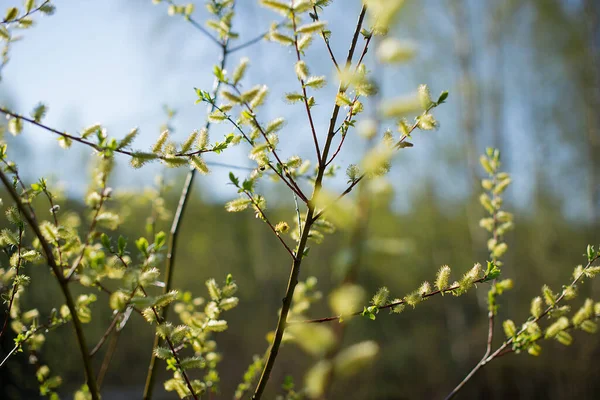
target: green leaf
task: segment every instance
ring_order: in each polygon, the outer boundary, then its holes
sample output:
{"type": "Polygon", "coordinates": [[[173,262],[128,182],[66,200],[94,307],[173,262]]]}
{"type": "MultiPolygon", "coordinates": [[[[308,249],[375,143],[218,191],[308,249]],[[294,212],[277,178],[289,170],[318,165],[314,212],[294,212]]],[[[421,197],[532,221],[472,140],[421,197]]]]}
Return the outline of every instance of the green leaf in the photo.
{"type": "Polygon", "coordinates": [[[438,98],[437,103],[436,101],[437,105],[443,104],[448,97],[449,93],[448,91],[443,91],[438,98]]]}
{"type": "Polygon", "coordinates": [[[119,236],[118,241],[118,253],[119,255],[123,255],[125,253],[125,249],[127,244],[127,240],[123,236],[119,236]]]}
{"type": "Polygon", "coordinates": [[[18,9],[15,7],[10,7],[12,8],[8,8],[8,9],[5,16],[4,21],[9,22],[13,20],[17,17],[18,13],[18,9]]]}
{"type": "Polygon", "coordinates": [[[44,104],[40,103],[32,110],[31,114],[32,118],[37,122],[40,122],[42,118],[46,115],[47,109],[47,108],[44,104]]]}
{"type": "Polygon", "coordinates": [[[501,271],[499,267],[493,262],[488,260],[487,264],[487,268],[485,274],[485,279],[486,281],[495,279],[499,277],[501,273],[501,271]]]}
{"type": "Polygon", "coordinates": [[[25,5],[25,11],[27,14],[31,12],[35,6],[35,0],[26,0],[25,5]]]}
{"type": "Polygon", "coordinates": [[[105,248],[110,251],[112,251],[112,247],[110,238],[104,233],[102,233],[101,238],[101,242],[104,248],[105,248]]]}
{"type": "Polygon", "coordinates": [[[159,250],[165,245],[166,241],[166,235],[164,231],[159,231],[155,236],[154,244],[154,248],[157,250],[159,250]]]}
{"type": "Polygon", "coordinates": [[[588,244],[587,249],[587,257],[589,262],[590,262],[595,258],[596,254],[595,249],[594,251],[594,246],[588,244]]]}
{"type": "Polygon", "coordinates": [[[239,179],[232,173],[234,172],[229,172],[229,179],[232,184],[237,187],[239,187],[239,179]]]}
{"type": "Polygon", "coordinates": [[[135,243],[136,243],[136,247],[137,247],[139,251],[146,255],[147,253],[148,248],[149,244],[146,238],[142,237],[138,239],[137,239],[135,243]]]}
{"type": "Polygon", "coordinates": [[[219,81],[224,82],[226,81],[226,78],[223,70],[220,66],[216,65],[213,68],[213,72],[215,76],[219,81]]]}

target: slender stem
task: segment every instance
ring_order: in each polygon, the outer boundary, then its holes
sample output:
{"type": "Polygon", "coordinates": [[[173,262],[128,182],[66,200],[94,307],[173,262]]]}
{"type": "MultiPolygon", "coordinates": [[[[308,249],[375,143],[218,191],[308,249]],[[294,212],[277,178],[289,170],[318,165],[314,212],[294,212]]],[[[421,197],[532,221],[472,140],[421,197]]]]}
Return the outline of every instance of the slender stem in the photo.
{"type": "MultiPolygon", "coordinates": [[[[357,219],[353,227],[349,242],[349,249],[351,253],[350,261],[346,268],[344,278],[337,287],[341,287],[352,284],[356,281],[358,272],[364,256],[364,244],[368,228],[370,210],[370,197],[364,185],[360,185],[358,189],[358,206],[357,219]]],[[[341,352],[348,324],[344,323],[334,324],[333,331],[336,338],[334,347],[325,354],[325,360],[332,361],[341,352]]],[[[335,368],[330,368],[324,380],[322,394],[319,400],[323,400],[330,397],[330,392],[336,377],[337,372],[335,368]]]]}
{"type": "MultiPolygon", "coordinates": [[[[350,193],[357,184],[364,179],[366,175],[362,174],[347,187],[338,197],[334,202],[336,202],[350,193]]],[[[409,129],[408,133],[402,136],[399,140],[394,147],[397,149],[401,149],[402,145],[412,132],[417,128],[418,124],[416,121],[409,129]]],[[[315,220],[320,218],[326,210],[326,207],[318,212],[315,216],[315,220]]],[[[431,105],[424,113],[429,112],[435,105],[431,105]]],[[[332,131],[334,136],[336,131],[332,131]]]]}
{"type": "Polygon", "coordinates": [[[189,16],[188,18],[186,18],[190,23],[193,26],[200,31],[207,37],[216,44],[221,47],[223,46],[223,43],[218,39],[214,36],[205,28],[199,23],[189,16]]]}
{"type": "MultiPolygon", "coordinates": [[[[305,83],[304,79],[299,77],[302,89],[303,97],[303,101],[308,118],[315,147],[318,163],[320,166],[322,163],[322,159],[315,127],[313,121],[311,109],[308,102],[308,97],[305,83]]],[[[298,63],[301,62],[301,56],[300,49],[298,43],[298,36],[296,22],[296,18],[293,10],[294,2],[293,0],[291,4],[292,10],[292,15],[291,17],[294,34],[294,45],[298,63]]]]}
{"type": "MultiPolygon", "coordinates": [[[[180,226],[186,206],[190,198],[191,190],[195,175],[195,169],[190,169],[186,178],[179,201],[178,207],[175,214],[170,231],[170,235],[167,252],[165,274],[165,284],[163,294],[171,290],[175,259],[180,226]]],[[[156,366],[158,359],[153,351],[149,365],[144,392],[143,399],[148,400],[152,398],[157,371],[156,366]]],[[[156,334],[153,345],[153,349],[161,345],[161,338],[156,334]]],[[[162,318],[166,320],[168,313],[168,305],[162,309],[162,318]]]]}
{"type": "MultiPolygon", "coordinates": [[[[323,39],[325,43],[331,59],[338,73],[342,72],[341,71],[339,67],[338,63],[331,48],[329,38],[328,38],[323,30],[321,30],[321,36],[323,39]]],[[[314,15],[314,19],[315,21],[319,21],[318,11],[316,6],[313,6],[314,15]]]]}
{"type": "MultiPolygon", "coordinates": [[[[312,225],[315,221],[315,207],[313,202],[309,200],[306,219],[298,245],[296,253],[296,257],[293,261],[286,291],[279,317],[272,345],[269,350],[266,362],[252,399],[257,400],[262,397],[274,365],[281,343],[287,323],[287,316],[290,309],[295,288],[297,284],[303,257],[305,251],[308,238],[312,225]]],[[[327,159],[339,110],[339,106],[336,105],[330,123],[330,127],[322,154],[322,159],[327,159]]],[[[347,64],[350,65],[354,51],[366,12],[366,6],[363,6],[358,20],[356,30],[350,47],[347,64]]],[[[321,189],[325,168],[322,162],[318,169],[312,198],[318,195],[321,189]]]]}
{"type": "Polygon", "coordinates": [[[5,186],[10,195],[19,208],[38,239],[43,250],[46,256],[47,261],[56,277],[61,288],[74,325],[76,335],[79,348],[84,366],[88,387],[93,400],[99,400],[99,393],[96,382],[87,348],[86,341],[81,322],[78,316],[76,307],[68,285],[68,281],[63,277],[62,272],[56,263],[50,246],[41,232],[34,214],[29,212],[22,202],[19,195],[15,191],[6,175],[0,169],[0,178],[5,186]]]}
{"type": "MultiPolygon", "coordinates": [[[[265,38],[269,33],[271,31],[268,31],[251,39],[246,42],[241,44],[237,46],[232,47],[228,50],[228,54],[230,54],[251,46],[259,42],[265,38]]],[[[275,26],[275,30],[276,29],[282,26],[286,23],[286,21],[282,21],[275,26]]]]}
{"type": "Polygon", "coordinates": [[[109,365],[115,352],[117,347],[118,339],[120,336],[120,331],[118,330],[113,334],[109,343],[109,346],[106,352],[101,366],[97,378],[97,383],[99,388],[101,388],[109,365]]]}
{"type": "MultiPolygon", "coordinates": [[[[170,349],[177,366],[182,375],[191,394],[194,399],[198,400],[198,398],[194,391],[193,387],[189,379],[188,375],[182,367],[178,356],[177,351],[172,342],[167,336],[165,339],[170,349]]],[[[160,314],[157,312],[155,307],[151,307],[156,319],[158,325],[166,320],[161,318],[160,314]]],[[[147,298],[148,296],[145,290],[142,286],[139,286],[140,289],[147,298]]]]}
{"type": "Polygon", "coordinates": [[[28,340],[36,333],[41,329],[41,327],[37,327],[39,328],[27,332],[22,340],[15,344],[15,346],[11,350],[0,363],[0,368],[7,362],[10,357],[22,347],[23,343],[24,343],[28,340]]]}
{"type": "Polygon", "coordinates": [[[90,352],[90,357],[93,357],[100,349],[112,332],[116,326],[121,313],[117,313],[113,318],[110,325],[109,326],[96,345],[90,352]]]}
{"type": "Polygon", "coordinates": [[[329,160],[325,165],[328,166],[331,164],[340,152],[343,146],[347,134],[347,130],[344,130],[344,124],[348,122],[352,119],[353,113],[353,108],[357,101],[360,96],[357,94],[350,105],[347,115],[342,124],[335,132],[336,135],[339,130],[342,130],[342,137],[338,146],[338,147],[329,160]]]}
{"type": "Polygon", "coordinates": [[[293,260],[296,256],[290,248],[285,242],[273,224],[271,223],[266,215],[252,195],[248,191],[244,191],[244,193],[249,199],[261,215],[264,220],[291,256],[293,260]]]}

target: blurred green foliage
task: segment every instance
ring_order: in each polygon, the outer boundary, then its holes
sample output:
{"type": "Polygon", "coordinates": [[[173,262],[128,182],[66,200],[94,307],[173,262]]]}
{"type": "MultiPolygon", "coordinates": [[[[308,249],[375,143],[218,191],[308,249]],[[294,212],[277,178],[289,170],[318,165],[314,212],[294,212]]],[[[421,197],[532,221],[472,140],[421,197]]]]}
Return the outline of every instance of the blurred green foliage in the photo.
{"type": "MultiPolygon", "coordinates": [[[[220,277],[230,271],[242,284],[239,291],[240,304],[228,317],[230,329],[218,337],[224,360],[220,365],[223,398],[230,398],[254,354],[261,354],[266,345],[265,327],[273,326],[288,272],[286,254],[267,227],[255,223],[253,214],[228,214],[222,206],[197,195],[193,197],[182,230],[174,285],[182,290],[198,291],[209,277],[220,277]]],[[[381,350],[375,364],[348,382],[341,379],[333,384],[331,398],[407,399],[441,397],[470,370],[485,348],[486,322],[486,285],[459,298],[435,298],[419,306],[418,312],[407,311],[397,316],[381,314],[376,323],[360,318],[349,321],[345,344],[371,339],[380,344],[381,350]]],[[[434,275],[442,263],[466,270],[474,260],[484,262],[488,255],[485,248],[476,248],[468,228],[464,203],[447,204],[430,183],[424,183],[422,190],[411,199],[411,213],[397,214],[388,209],[374,209],[369,226],[368,256],[363,258],[358,279],[370,294],[385,283],[394,293],[407,293],[434,275]]],[[[539,294],[541,281],[557,288],[568,279],[575,264],[584,260],[580,244],[596,240],[592,227],[569,221],[554,213],[556,200],[549,195],[540,195],[532,206],[532,212],[515,215],[518,228],[506,236],[511,250],[506,255],[503,275],[514,279],[515,287],[510,296],[502,296],[498,318],[526,319],[531,298],[539,294]]],[[[463,398],[486,396],[493,398],[593,398],[598,385],[593,363],[600,348],[593,336],[577,342],[567,350],[557,343],[548,343],[538,359],[523,355],[510,355],[489,365],[466,386],[463,398]]],[[[105,383],[105,398],[119,398],[117,393],[141,393],[142,385],[131,387],[132,382],[143,382],[153,335],[142,318],[136,313],[125,328],[128,334],[122,335],[105,383]]],[[[302,275],[318,277],[319,289],[326,293],[338,284],[339,267],[344,264],[346,237],[339,233],[310,251],[302,275]]],[[[42,359],[67,382],[80,382],[82,375],[77,352],[64,350],[73,344],[72,329],[66,325],[48,337],[42,359]]],[[[36,389],[24,352],[1,371],[1,398],[23,398],[26,388],[36,389]]],[[[271,398],[288,374],[300,383],[312,359],[289,343],[281,354],[267,398],[271,398]]],[[[43,266],[31,269],[32,285],[23,298],[23,307],[37,305],[41,313],[61,299],[56,285],[48,283],[43,266]]],[[[151,211],[149,203],[129,203],[129,215],[117,234],[133,237],[145,234],[131,227],[143,227],[151,211]]],[[[96,317],[85,329],[94,344],[110,323],[110,311],[99,302],[91,306],[96,317]]],[[[331,312],[324,300],[314,305],[310,315],[316,317],[328,316],[331,312]]],[[[598,283],[583,285],[577,304],[588,295],[598,297],[598,283]]],[[[177,201],[176,197],[166,197],[166,207],[173,210],[177,201]]],[[[2,342],[3,350],[13,345],[8,335],[2,342]]],[[[270,213],[281,219],[289,218],[273,208],[270,213]]],[[[169,221],[158,221],[156,229],[166,229],[169,221]]],[[[83,205],[71,201],[73,209],[83,210],[83,205]]],[[[62,390],[73,390],[67,384],[62,390]]]]}

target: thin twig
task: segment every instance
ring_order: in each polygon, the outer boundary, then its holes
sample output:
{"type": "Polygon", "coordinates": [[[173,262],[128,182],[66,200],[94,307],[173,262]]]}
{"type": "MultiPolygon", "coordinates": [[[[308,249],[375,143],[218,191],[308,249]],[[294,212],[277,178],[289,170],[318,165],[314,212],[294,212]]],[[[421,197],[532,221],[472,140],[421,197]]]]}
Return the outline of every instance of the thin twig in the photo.
{"type": "MultiPolygon", "coordinates": [[[[194,399],[199,400],[194,390],[190,380],[185,370],[183,369],[175,348],[172,341],[167,337],[164,339],[167,343],[175,360],[177,366],[182,375],[191,394],[194,399]]],[[[164,321],[156,310],[156,307],[151,307],[156,319],[158,325],[164,321]]],[[[148,296],[145,290],[142,286],[139,286],[140,289],[147,298],[148,296]]]]}
{"type": "Polygon", "coordinates": [[[207,37],[216,44],[221,47],[223,47],[223,43],[214,36],[205,28],[199,23],[189,16],[188,18],[186,18],[190,23],[193,26],[200,31],[207,37]]]}
{"type": "MultiPolygon", "coordinates": [[[[366,174],[362,174],[347,187],[337,198],[333,203],[337,202],[351,192],[356,185],[365,178],[366,174]]],[[[419,122],[415,122],[409,129],[407,133],[402,136],[394,146],[395,149],[401,149],[404,142],[417,127],[419,122]]],[[[323,215],[327,208],[327,206],[315,214],[315,220],[320,218],[323,215]]],[[[428,113],[435,105],[435,103],[426,109],[424,113],[428,113]]]]}
{"type": "Polygon", "coordinates": [[[101,387],[109,365],[115,352],[117,347],[118,339],[120,336],[120,331],[116,330],[112,336],[110,341],[109,346],[105,354],[102,364],[98,373],[97,379],[97,383],[100,389],[101,387]]]}
{"type": "Polygon", "coordinates": [[[295,255],[294,253],[285,242],[273,224],[271,223],[266,215],[259,205],[248,191],[244,191],[244,193],[249,199],[257,210],[258,210],[261,215],[263,219],[271,229],[276,236],[291,256],[295,260],[295,255]]]}
{"type": "MultiPolygon", "coordinates": [[[[322,160],[317,135],[313,120],[311,109],[308,102],[308,96],[304,79],[298,77],[300,81],[303,95],[303,101],[308,118],[315,147],[318,163],[321,166],[322,160]]],[[[292,11],[292,15],[291,17],[294,34],[294,45],[296,53],[298,63],[302,62],[301,61],[301,55],[298,43],[298,36],[295,15],[293,9],[294,1],[292,0],[291,7],[292,11]]]]}
{"type": "MultiPolygon", "coordinates": [[[[330,42],[325,33],[322,29],[321,31],[321,36],[323,39],[325,43],[331,59],[338,73],[341,73],[338,63],[330,45],[330,42]]],[[[314,19],[315,21],[319,21],[318,11],[316,6],[313,6],[314,15],[314,19]]]]}
{"type": "Polygon", "coordinates": [[[342,137],[338,146],[338,147],[329,160],[325,165],[326,167],[330,165],[334,160],[340,152],[345,141],[346,135],[347,137],[347,132],[343,131],[345,123],[349,122],[352,118],[353,114],[353,108],[360,95],[357,94],[350,105],[347,115],[342,124],[335,132],[336,135],[339,130],[342,130],[342,137]]]}
{"type": "MultiPolygon", "coordinates": [[[[259,42],[265,38],[271,32],[269,31],[266,32],[251,39],[246,42],[232,48],[228,49],[228,54],[231,54],[238,51],[251,46],[259,42]]],[[[275,30],[276,29],[282,26],[286,23],[286,21],[282,21],[275,26],[275,30]]]]}
{"type": "Polygon", "coordinates": [[[111,323],[97,344],[90,352],[90,357],[93,357],[100,349],[110,335],[114,328],[116,327],[120,313],[117,313],[113,318],[112,322],[111,323]]]}

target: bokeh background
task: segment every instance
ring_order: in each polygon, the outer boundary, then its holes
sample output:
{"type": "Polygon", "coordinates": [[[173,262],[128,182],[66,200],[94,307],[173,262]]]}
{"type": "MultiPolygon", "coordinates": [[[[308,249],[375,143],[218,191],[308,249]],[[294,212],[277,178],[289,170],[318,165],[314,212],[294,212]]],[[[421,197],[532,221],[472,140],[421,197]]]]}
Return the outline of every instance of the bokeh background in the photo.
{"type": "MultiPolygon", "coordinates": [[[[516,213],[516,229],[507,236],[509,247],[503,274],[515,280],[514,289],[501,298],[500,319],[526,320],[530,301],[545,282],[558,290],[583,258],[586,243],[599,243],[600,212],[600,3],[595,0],[408,0],[394,34],[417,44],[418,57],[401,67],[375,68],[384,97],[402,95],[427,82],[434,93],[450,90],[449,102],[435,112],[442,125],[438,131],[417,134],[414,147],[396,157],[389,177],[395,193],[388,205],[372,208],[357,279],[370,294],[384,284],[400,297],[434,276],[440,265],[449,264],[457,273],[486,260],[486,233],[477,226],[483,212],[476,201],[481,173],[476,160],[488,145],[502,150],[504,169],[512,174],[514,183],[506,194],[506,209],[516,213]]],[[[0,102],[25,115],[39,100],[50,106],[45,124],[71,132],[100,121],[112,135],[121,137],[136,125],[142,130],[135,147],[149,148],[166,122],[180,140],[205,123],[206,107],[195,104],[194,87],[210,90],[219,49],[182,18],[168,17],[165,4],[153,6],[151,0],[63,0],[54,16],[41,18],[11,50],[11,62],[1,71],[0,102]],[[177,111],[168,122],[164,106],[177,111]]],[[[213,174],[197,179],[182,229],[174,286],[204,296],[204,280],[232,273],[240,285],[240,306],[228,314],[230,329],[217,337],[224,359],[221,365],[221,398],[230,398],[253,355],[265,352],[267,331],[273,329],[289,272],[286,255],[266,226],[258,222],[252,213],[226,214],[222,203],[237,196],[225,178],[231,168],[212,166],[213,174]]],[[[374,364],[350,380],[333,382],[330,399],[404,399],[443,398],[476,363],[485,349],[487,323],[484,286],[460,298],[436,298],[398,316],[382,314],[375,323],[361,318],[349,322],[343,345],[371,338],[382,347],[374,364]]],[[[546,342],[541,356],[509,355],[491,363],[468,384],[460,398],[594,399],[600,389],[599,336],[577,333],[572,347],[546,342]]],[[[31,182],[44,175],[65,193],[63,203],[86,215],[82,201],[90,174],[90,149],[75,146],[67,152],[59,147],[54,136],[27,125],[19,138],[5,137],[26,181],[31,182]]],[[[263,42],[232,55],[230,67],[245,55],[252,59],[248,82],[269,84],[271,96],[260,118],[286,117],[288,124],[281,136],[284,154],[311,157],[312,142],[302,108],[286,105],[280,98],[297,85],[292,66],[296,55],[274,43],[263,42]]],[[[122,336],[104,387],[104,399],[140,398],[152,344],[153,332],[141,318],[133,316],[122,336]]],[[[122,157],[110,185],[119,193],[141,193],[127,202],[127,221],[118,232],[133,238],[142,235],[151,206],[141,194],[151,197],[154,178],[161,175],[172,187],[164,194],[167,208],[174,211],[185,171],[166,171],[158,164],[133,171],[122,157]]],[[[338,233],[312,248],[301,277],[316,276],[324,295],[340,283],[336,270],[354,244],[350,236],[338,233]]],[[[72,328],[67,326],[50,335],[41,358],[63,376],[65,397],[82,382],[79,357],[73,346],[72,328]]],[[[336,57],[344,59],[360,7],[359,0],[337,0],[322,14],[333,33],[331,41],[336,57]]],[[[0,370],[0,398],[37,398],[35,376],[22,353],[9,366],[0,370]]],[[[306,56],[314,73],[331,76],[332,84],[317,95],[316,128],[324,135],[337,85],[323,44],[317,40],[306,56]]],[[[291,344],[280,352],[267,398],[274,398],[287,374],[301,387],[305,371],[316,361],[291,344]]],[[[277,17],[251,0],[239,1],[233,28],[241,34],[240,43],[265,31],[277,17]]],[[[61,299],[56,286],[43,268],[31,268],[34,281],[22,303],[49,308],[61,299]]],[[[276,182],[260,187],[268,197],[272,216],[293,221],[294,199],[276,182]]],[[[365,142],[354,136],[338,160],[342,170],[364,152],[365,142]]],[[[92,343],[110,322],[110,312],[99,305],[94,322],[85,327],[92,343]]],[[[241,146],[209,159],[242,167],[251,165],[241,146]]],[[[600,300],[600,285],[588,282],[582,288],[576,306],[588,295],[600,300]]],[[[310,310],[313,317],[330,315],[325,299],[310,310]]],[[[202,22],[208,17],[199,0],[194,18],[202,22]]],[[[219,125],[210,131],[214,140],[230,130],[219,125]]],[[[1,354],[12,348],[12,338],[3,337],[1,354]]],[[[329,180],[330,188],[344,188],[344,178],[329,180]]],[[[158,227],[168,231],[170,215],[158,227]]],[[[367,64],[375,69],[372,54],[368,55],[367,64]]]]}

